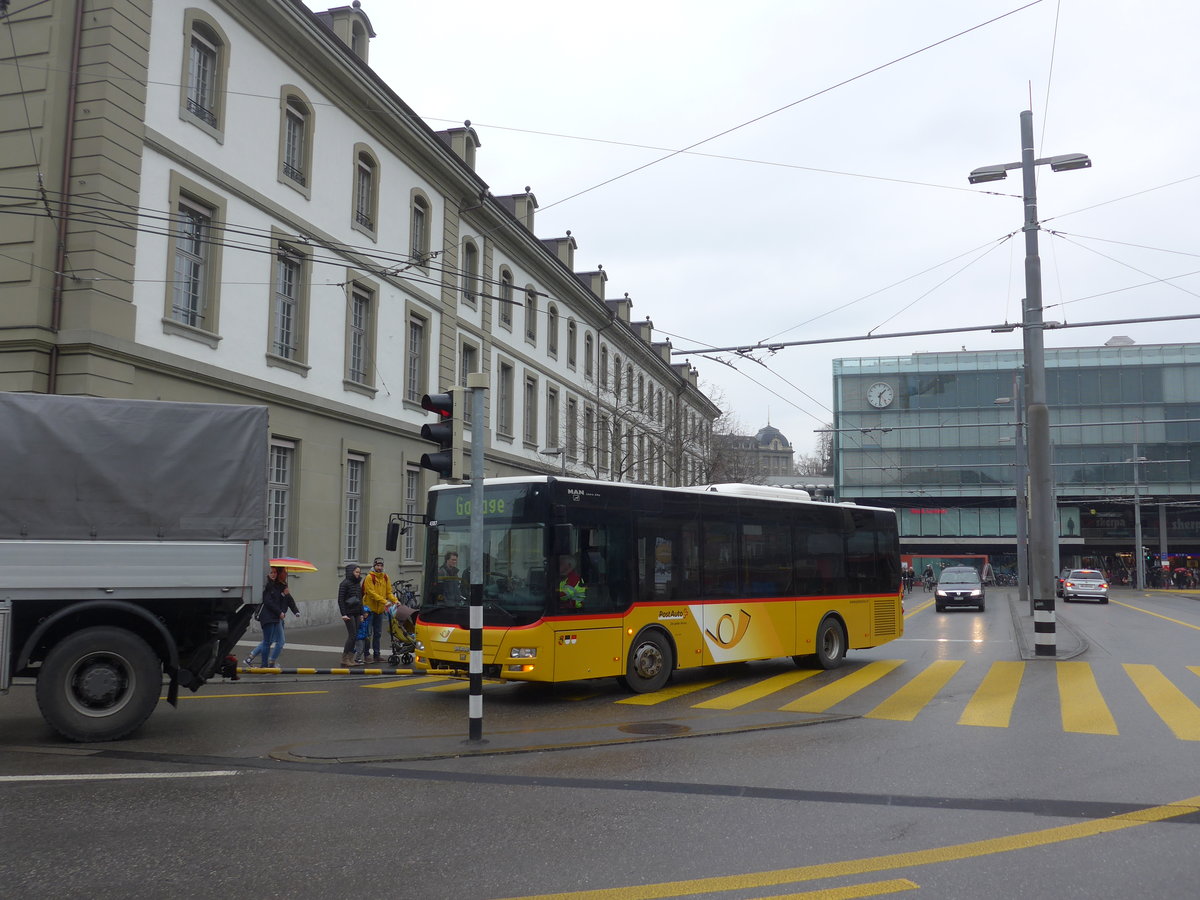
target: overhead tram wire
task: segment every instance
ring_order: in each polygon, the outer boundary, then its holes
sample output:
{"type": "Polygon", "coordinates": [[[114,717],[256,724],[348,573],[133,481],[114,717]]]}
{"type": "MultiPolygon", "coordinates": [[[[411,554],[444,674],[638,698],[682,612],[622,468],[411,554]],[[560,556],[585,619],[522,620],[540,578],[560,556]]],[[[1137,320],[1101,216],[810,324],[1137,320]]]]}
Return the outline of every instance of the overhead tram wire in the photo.
{"type": "Polygon", "coordinates": [[[544,210],[561,204],[692,150],[700,146],[764,120],[770,117],[891,67],[946,43],[950,42],[1043,2],[1043,0],[1032,0],[1026,4],[877,66],[760,115],[705,138],[587,188],[540,208],[544,210]]]}

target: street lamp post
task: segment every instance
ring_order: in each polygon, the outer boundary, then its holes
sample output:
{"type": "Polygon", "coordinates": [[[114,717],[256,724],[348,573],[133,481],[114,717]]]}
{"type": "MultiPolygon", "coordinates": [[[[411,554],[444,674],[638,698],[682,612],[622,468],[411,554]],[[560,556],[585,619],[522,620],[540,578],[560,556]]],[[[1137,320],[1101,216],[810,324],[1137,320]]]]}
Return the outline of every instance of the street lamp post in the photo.
{"type": "Polygon", "coordinates": [[[1054,172],[1091,167],[1091,159],[1078,153],[1034,159],[1032,111],[1027,110],[1020,113],[1021,161],[983,167],[970,172],[969,182],[973,184],[1005,179],[1008,170],[1021,168],[1023,178],[1024,230],[1026,247],[1025,268],[1025,289],[1022,325],[1023,331],[1030,508],[1029,541],[1032,597],[1034,609],[1035,651],[1037,656],[1057,656],[1054,578],[1056,566],[1053,556],[1054,540],[1054,498],[1050,451],[1049,419],[1046,397],[1041,271],[1038,243],[1039,224],[1037,219],[1035,166],[1048,163],[1054,172]]]}
{"type": "Polygon", "coordinates": [[[1145,560],[1142,545],[1143,537],[1140,504],[1140,485],[1139,472],[1141,463],[1145,462],[1148,458],[1138,455],[1138,446],[1135,442],[1133,446],[1133,458],[1125,462],[1133,463],[1133,494],[1134,516],[1134,538],[1136,585],[1137,589],[1144,589],[1146,584],[1145,560]]]}
{"type": "Polygon", "coordinates": [[[1028,521],[1027,488],[1028,469],[1025,428],[1022,412],[1021,379],[1019,374],[1013,374],[1013,393],[1011,397],[996,398],[995,404],[1013,402],[1015,418],[1015,475],[1014,480],[1015,492],[1016,542],[1018,597],[1020,604],[1029,603],[1031,616],[1034,612],[1029,587],[1028,546],[1028,521]]]}
{"type": "Polygon", "coordinates": [[[567,473],[566,462],[566,454],[564,448],[549,448],[551,449],[539,450],[538,453],[545,456],[557,456],[560,460],[560,472],[564,477],[567,473]]]}

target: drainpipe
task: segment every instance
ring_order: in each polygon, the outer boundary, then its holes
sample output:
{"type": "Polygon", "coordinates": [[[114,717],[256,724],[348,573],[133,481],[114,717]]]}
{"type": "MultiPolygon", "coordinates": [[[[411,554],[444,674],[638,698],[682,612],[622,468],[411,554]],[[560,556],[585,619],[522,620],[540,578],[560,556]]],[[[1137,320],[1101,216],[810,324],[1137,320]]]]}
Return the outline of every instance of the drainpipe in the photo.
{"type": "Polygon", "coordinates": [[[59,210],[57,226],[57,246],[52,293],[52,304],[50,328],[55,337],[50,349],[47,380],[47,393],[56,394],[59,356],[58,334],[61,328],[66,248],[69,214],[72,198],[71,171],[76,104],[84,10],[84,0],[77,0],[76,6],[66,110],[59,210]]]}

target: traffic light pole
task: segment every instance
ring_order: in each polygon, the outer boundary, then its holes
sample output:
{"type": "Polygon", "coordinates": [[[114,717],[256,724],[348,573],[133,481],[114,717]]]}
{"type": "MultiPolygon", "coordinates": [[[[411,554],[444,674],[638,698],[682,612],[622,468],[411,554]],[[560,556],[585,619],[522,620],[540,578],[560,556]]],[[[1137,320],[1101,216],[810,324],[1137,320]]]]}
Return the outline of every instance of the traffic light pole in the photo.
{"type": "Polygon", "coordinates": [[[468,375],[465,393],[470,394],[471,410],[471,510],[469,528],[470,553],[469,620],[469,719],[468,742],[483,742],[482,732],[483,699],[482,694],[484,542],[483,535],[485,430],[485,394],[489,384],[488,377],[485,373],[473,373],[468,375]]]}

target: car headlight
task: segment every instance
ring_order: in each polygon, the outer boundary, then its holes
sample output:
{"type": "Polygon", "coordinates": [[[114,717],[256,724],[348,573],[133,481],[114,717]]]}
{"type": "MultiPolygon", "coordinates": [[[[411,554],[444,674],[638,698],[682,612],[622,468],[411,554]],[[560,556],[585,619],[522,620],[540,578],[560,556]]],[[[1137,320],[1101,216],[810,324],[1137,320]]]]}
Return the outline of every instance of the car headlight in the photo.
{"type": "Polygon", "coordinates": [[[946,597],[947,593],[941,589],[937,589],[935,592],[935,596],[942,597],[946,597]]]}
{"type": "Polygon", "coordinates": [[[978,597],[982,595],[982,589],[975,589],[971,591],[970,597],[978,597]]]}
{"type": "Polygon", "coordinates": [[[536,658],[537,654],[536,648],[532,647],[515,647],[510,649],[510,658],[536,658]]]}

